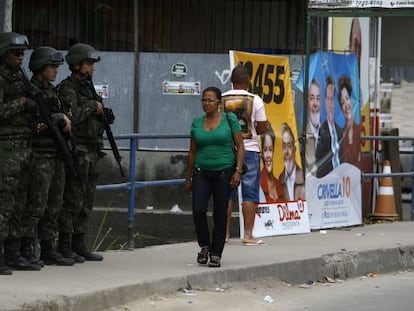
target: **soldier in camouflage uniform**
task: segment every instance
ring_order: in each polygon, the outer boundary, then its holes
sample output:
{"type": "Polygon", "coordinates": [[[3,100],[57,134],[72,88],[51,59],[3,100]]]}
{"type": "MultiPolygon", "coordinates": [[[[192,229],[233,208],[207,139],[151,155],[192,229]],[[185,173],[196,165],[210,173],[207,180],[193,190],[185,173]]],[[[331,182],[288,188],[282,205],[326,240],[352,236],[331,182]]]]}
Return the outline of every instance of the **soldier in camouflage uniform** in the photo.
{"type": "MultiPolygon", "coordinates": [[[[47,265],[52,264],[67,266],[73,265],[75,261],[70,258],[65,258],[57,252],[55,243],[58,217],[63,203],[63,196],[65,181],[65,164],[58,150],[57,145],[50,130],[46,129],[33,134],[30,180],[26,210],[22,220],[23,234],[21,241],[21,254],[28,260],[33,262],[35,257],[32,248],[34,237],[34,228],[37,224],[38,237],[40,241],[41,249],[40,259],[47,265]]],[[[61,133],[62,141],[65,142],[65,135],[69,135],[71,130],[71,121],[65,114],[61,103],[52,83],[56,78],[59,66],[64,61],[62,53],[51,47],[44,46],[35,49],[31,55],[29,63],[29,67],[33,74],[31,82],[34,87],[34,92],[41,95],[41,99],[47,108],[43,113],[47,112],[49,116],[48,120],[53,122],[57,126],[53,128],[61,133]]],[[[38,118],[42,120],[41,113],[38,118]]]]}
{"type": "Polygon", "coordinates": [[[40,266],[29,262],[20,254],[21,220],[26,204],[27,187],[29,175],[29,163],[31,152],[31,141],[32,131],[28,125],[33,113],[37,108],[36,103],[28,97],[27,89],[22,79],[23,75],[20,67],[23,61],[24,51],[28,48],[29,44],[26,36],[12,32],[0,33],[0,275],[12,274],[11,268],[23,270],[40,270],[40,266]]]}
{"type": "Polygon", "coordinates": [[[58,85],[59,96],[70,108],[76,141],[76,147],[78,155],[78,165],[81,182],[72,174],[67,173],[63,207],[60,214],[58,223],[59,231],[59,244],[58,249],[65,257],[72,257],[77,254],[90,261],[103,261],[103,256],[90,252],[85,245],[85,235],[88,229],[89,216],[94,204],[96,185],[98,174],[96,167],[98,160],[103,156],[101,151],[102,146],[103,122],[102,124],[103,110],[102,99],[96,94],[92,80],[95,63],[101,60],[97,52],[91,45],[78,43],[70,47],[66,56],[66,61],[72,74],[58,85]]]}

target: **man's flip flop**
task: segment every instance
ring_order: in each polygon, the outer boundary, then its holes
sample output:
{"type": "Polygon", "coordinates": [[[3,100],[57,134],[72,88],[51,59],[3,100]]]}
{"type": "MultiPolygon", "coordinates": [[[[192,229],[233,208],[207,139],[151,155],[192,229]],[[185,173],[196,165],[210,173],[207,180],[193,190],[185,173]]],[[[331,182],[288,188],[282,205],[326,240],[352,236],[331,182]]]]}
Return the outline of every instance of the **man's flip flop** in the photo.
{"type": "Polygon", "coordinates": [[[252,246],[267,245],[263,240],[260,239],[255,242],[244,242],[243,240],[243,245],[248,246],[252,246]]]}

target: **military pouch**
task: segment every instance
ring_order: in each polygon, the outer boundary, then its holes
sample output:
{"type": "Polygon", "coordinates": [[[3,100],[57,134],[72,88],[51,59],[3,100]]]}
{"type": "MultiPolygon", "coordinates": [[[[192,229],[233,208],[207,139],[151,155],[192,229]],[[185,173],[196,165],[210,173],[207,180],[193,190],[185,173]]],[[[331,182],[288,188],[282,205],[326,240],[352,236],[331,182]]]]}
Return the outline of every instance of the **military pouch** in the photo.
{"type": "Polygon", "coordinates": [[[87,137],[96,139],[97,138],[101,136],[102,136],[103,130],[103,126],[102,121],[99,120],[95,117],[89,117],[87,121],[87,137]]]}
{"type": "Polygon", "coordinates": [[[6,151],[12,151],[16,149],[23,149],[31,147],[31,142],[28,141],[23,139],[19,139],[17,140],[0,140],[0,152],[6,151]]]}
{"type": "Polygon", "coordinates": [[[13,190],[17,184],[17,178],[13,176],[13,168],[16,167],[11,164],[13,163],[7,163],[10,161],[0,161],[3,163],[0,163],[2,165],[0,168],[0,190],[9,192],[13,191],[13,190]]]}

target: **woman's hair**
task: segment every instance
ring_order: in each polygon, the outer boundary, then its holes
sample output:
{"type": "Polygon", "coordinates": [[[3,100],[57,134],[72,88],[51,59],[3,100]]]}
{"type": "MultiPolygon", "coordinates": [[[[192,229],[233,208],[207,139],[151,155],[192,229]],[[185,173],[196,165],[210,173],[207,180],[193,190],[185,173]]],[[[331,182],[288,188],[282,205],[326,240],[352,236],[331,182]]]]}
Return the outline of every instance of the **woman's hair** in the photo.
{"type": "Polygon", "coordinates": [[[275,135],[271,125],[269,121],[268,123],[267,121],[266,130],[264,134],[262,134],[261,143],[261,150],[265,149],[264,148],[264,146],[265,136],[269,136],[271,139],[273,147],[275,146],[275,135]]]}
{"type": "Polygon", "coordinates": [[[213,92],[215,93],[218,100],[221,100],[221,90],[219,88],[215,87],[206,87],[208,88],[204,89],[202,95],[205,96],[203,95],[207,92],[213,92]]]}
{"type": "Polygon", "coordinates": [[[346,76],[341,76],[338,82],[338,98],[340,106],[342,107],[341,102],[341,91],[344,87],[346,89],[349,95],[350,96],[351,96],[352,90],[352,83],[350,77],[346,76]]]}

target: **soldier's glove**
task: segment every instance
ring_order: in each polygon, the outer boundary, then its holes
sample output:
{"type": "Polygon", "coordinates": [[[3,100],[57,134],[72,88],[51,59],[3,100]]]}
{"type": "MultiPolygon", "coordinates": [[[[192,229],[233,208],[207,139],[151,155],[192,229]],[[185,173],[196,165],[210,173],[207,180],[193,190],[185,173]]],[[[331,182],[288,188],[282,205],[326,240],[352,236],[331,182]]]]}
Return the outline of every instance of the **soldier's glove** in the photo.
{"type": "Polygon", "coordinates": [[[66,125],[66,123],[64,119],[59,119],[61,120],[57,121],[57,126],[58,126],[60,130],[64,130],[63,129],[66,125]]]}
{"type": "Polygon", "coordinates": [[[115,119],[115,116],[112,109],[108,108],[105,107],[104,110],[104,116],[105,118],[107,123],[109,124],[113,124],[115,119]]]}
{"type": "Polygon", "coordinates": [[[34,133],[39,134],[44,132],[47,128],[42,118],[40,117],[36,117],[29,120],[29,127],[34,133]]]}
{"type": "Polygon", "coordinates": [[[36,102],[30,98],[26,98],[25,104],[26,108],[27,111],[31,113],[33,113],[37,112],[38,108],[38,106],[36,102]]]}

